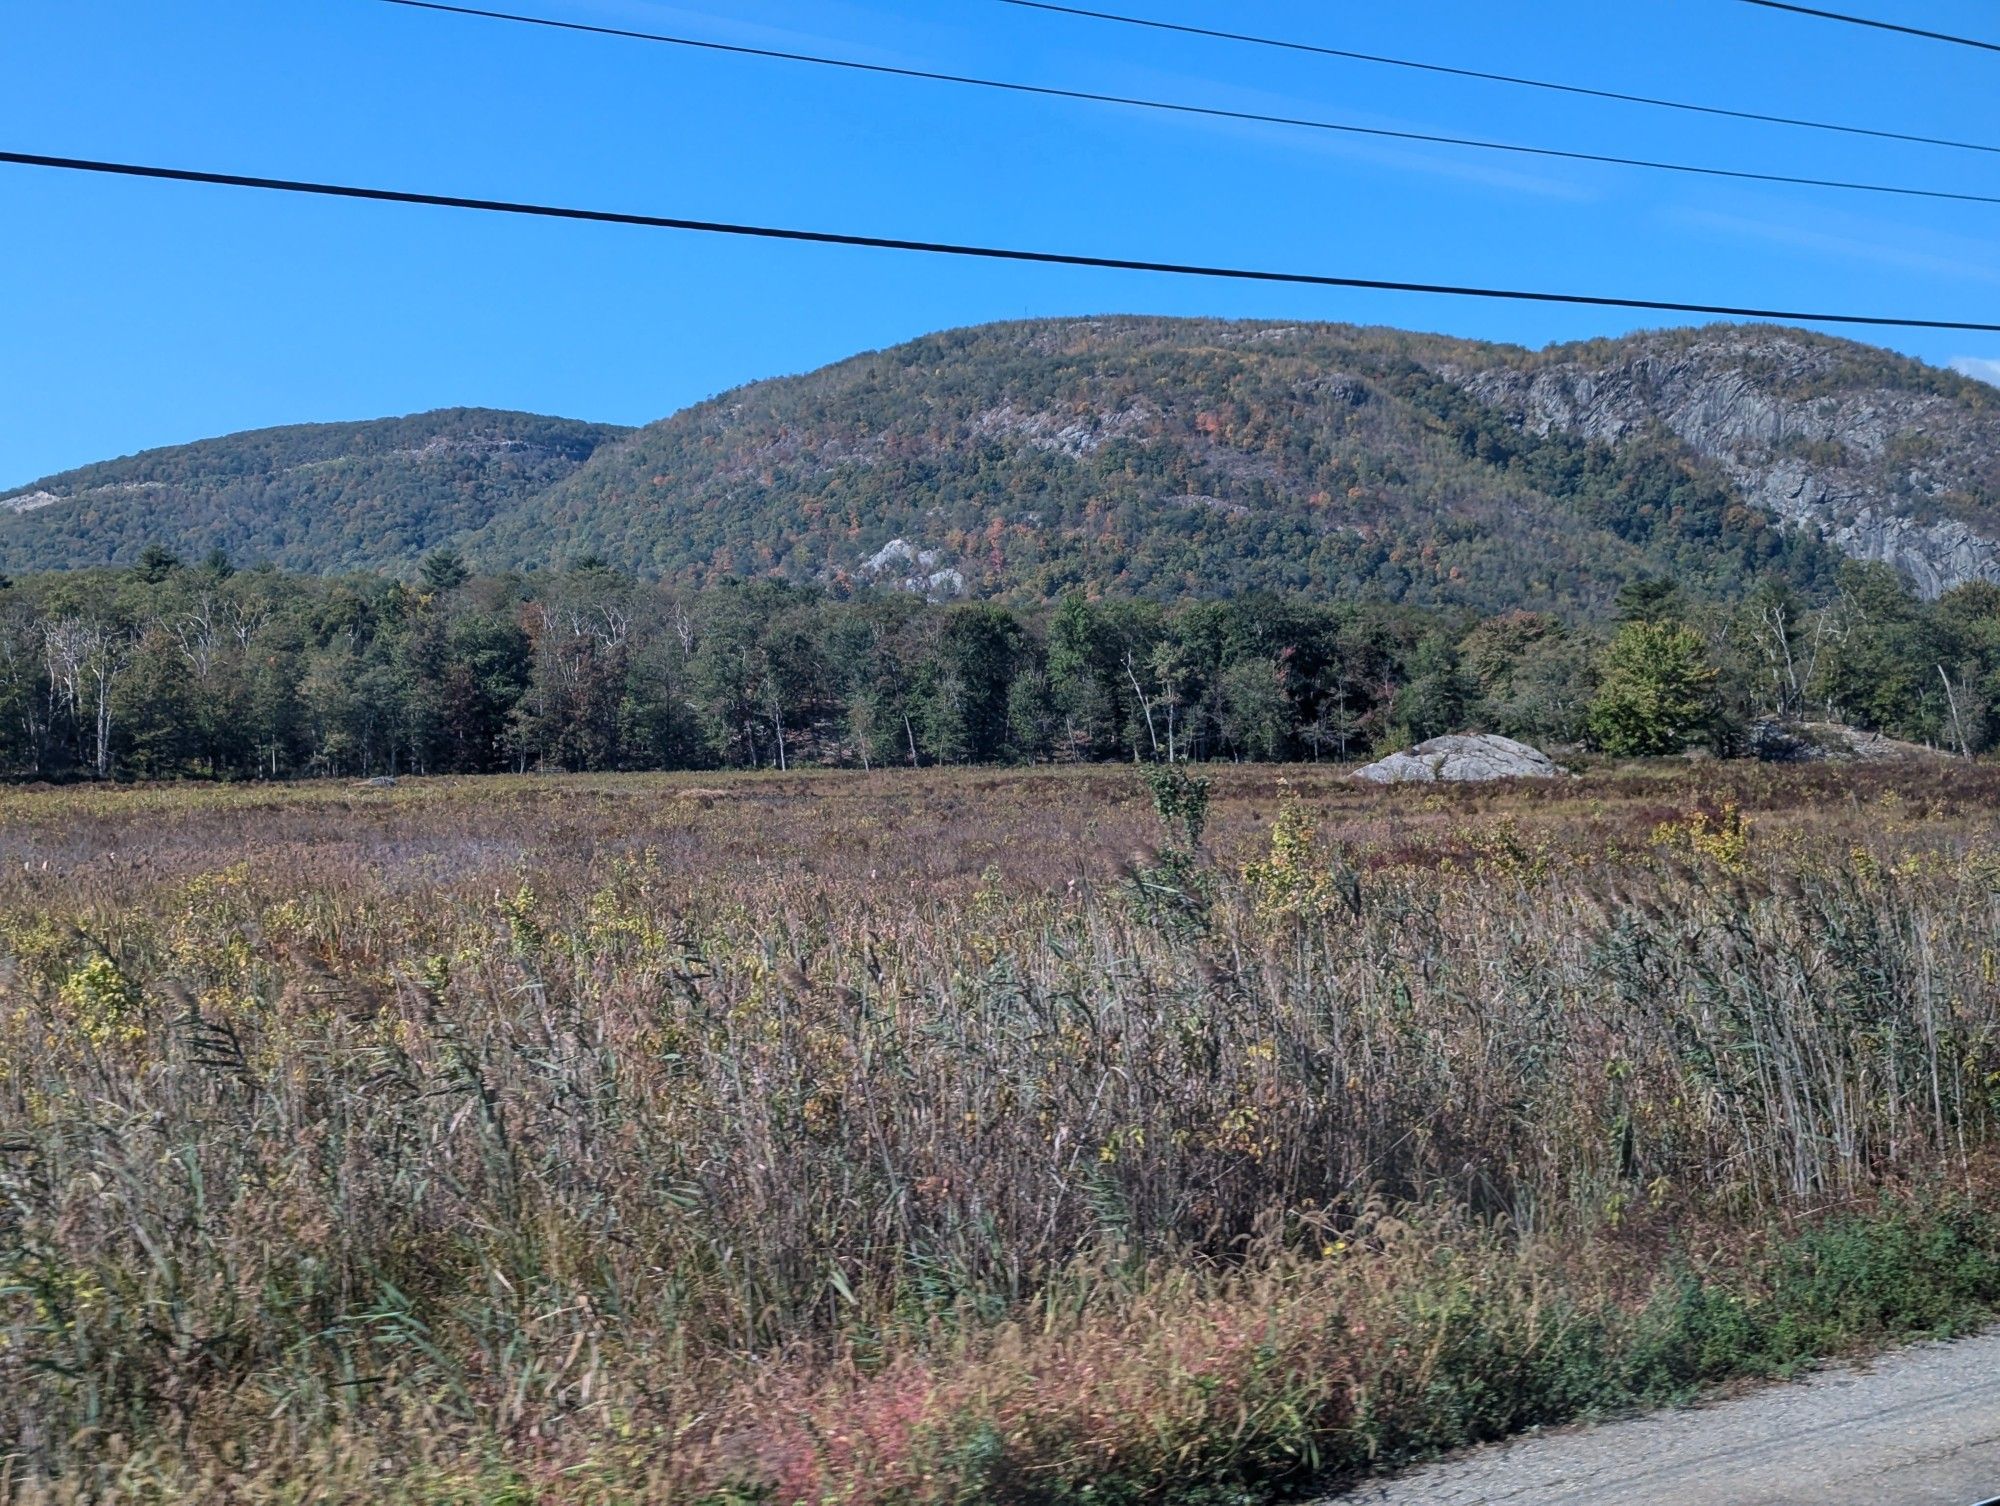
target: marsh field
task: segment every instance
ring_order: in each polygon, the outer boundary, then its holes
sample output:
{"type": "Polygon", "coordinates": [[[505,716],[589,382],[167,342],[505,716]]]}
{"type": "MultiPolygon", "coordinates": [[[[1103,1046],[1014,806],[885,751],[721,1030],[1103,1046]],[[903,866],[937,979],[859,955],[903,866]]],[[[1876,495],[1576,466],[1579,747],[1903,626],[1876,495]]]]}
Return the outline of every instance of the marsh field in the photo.
{"type": "Polygon", "coordinates": [[[1970,765],[1786,768],[1665,762],[1509,787],[1365,789],[1327,768],[1224,767],[1148,778],[1137,768],[620,777],[0,790],[0,1498],[10,1502],[640,1503],[1251,1502],[1324,1489],[1458,1443],[1799,1368],[1819,1356],[1977,1323],[2000,1304],[2000,769],[1970,765]]]}

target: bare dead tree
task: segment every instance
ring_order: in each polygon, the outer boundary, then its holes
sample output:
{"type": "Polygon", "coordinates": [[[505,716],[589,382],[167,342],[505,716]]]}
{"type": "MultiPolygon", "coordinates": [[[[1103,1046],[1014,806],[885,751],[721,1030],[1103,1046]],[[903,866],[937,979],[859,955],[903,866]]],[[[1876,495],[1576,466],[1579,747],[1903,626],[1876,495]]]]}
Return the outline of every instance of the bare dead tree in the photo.
{"type": "Polygon", "coordinates": [[[111,766],[111,686],[129,659],[129,642],[124,635],[102,624],[72,614],[45,624],[43,633],[46,663],[56,696],[81,726],[87,719],[94,731],[94,770],[98,779],[108,778],[111,766]]]}
{"type": "MultiPolygon", "coordinates": [[[[1124,666],[1143,713],[1154,759],[1158,761],[1160,749],[1152,711],[1152,700],[1141,687],[1136,674],[1135,655],[1128,649],[1124,656],[1124,666]]],[[[1134,751],[1136,762],[1138,750],[1135,745],[1134,751]]]]}

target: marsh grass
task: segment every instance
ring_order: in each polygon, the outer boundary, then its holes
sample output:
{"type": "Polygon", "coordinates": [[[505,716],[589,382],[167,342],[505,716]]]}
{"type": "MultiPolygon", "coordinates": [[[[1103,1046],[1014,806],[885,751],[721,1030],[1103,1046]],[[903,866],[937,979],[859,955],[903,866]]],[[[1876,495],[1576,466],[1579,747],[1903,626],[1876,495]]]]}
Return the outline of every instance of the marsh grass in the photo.
{"type": "Polygon", "coordinates": [[[2000,1304],[2000,1235],[1988,1207],[2000,1094],[1995,935],[2000,779],[1982,768],[1912,776],[1652,767],[1515,791],[1358,791],[1324,772],[1219,771],[1202,830],[1161,831],[1152,795],[1130,772],[420,782],[398,788],[0,793],[0,916],[8,1024],[0,1065],[0,1433],[10,1498],[183,1501],[1191,1501],[1247,1499],[1526,1426],[1790,1368],[1852,1344],[1961,1327],[2000,1304]],[[1201,902],[1162,906],[1160,873],[1201,902]]]}

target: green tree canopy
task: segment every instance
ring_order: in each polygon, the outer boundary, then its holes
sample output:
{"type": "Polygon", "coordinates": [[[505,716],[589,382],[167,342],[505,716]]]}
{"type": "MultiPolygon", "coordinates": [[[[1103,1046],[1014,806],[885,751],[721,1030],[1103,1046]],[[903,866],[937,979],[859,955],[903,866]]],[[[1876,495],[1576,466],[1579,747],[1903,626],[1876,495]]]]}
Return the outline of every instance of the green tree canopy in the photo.
{"type": "Polygon", "coordinates": [[[1702,734],[1712,722],[1716,673],[1701,635],[1687,626],[1668,621],[1632,621],[1620,629],[1605,652],[1600,688],[1587,720],[1591,738],[1602,751],[1623,757],[1676,753],[1702,734]]]}

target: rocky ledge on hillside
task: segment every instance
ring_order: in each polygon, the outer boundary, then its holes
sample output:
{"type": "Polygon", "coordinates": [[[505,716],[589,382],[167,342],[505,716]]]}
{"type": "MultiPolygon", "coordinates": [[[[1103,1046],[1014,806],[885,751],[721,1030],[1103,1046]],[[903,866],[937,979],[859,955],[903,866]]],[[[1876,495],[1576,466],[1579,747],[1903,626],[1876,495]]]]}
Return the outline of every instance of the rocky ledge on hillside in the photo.
{"type": "Polygon", "coordinates": [[[1814,529],[1849,557],[1895,565],[1929,598],[1970,580],[2000,580],[2000,407],[1978,383],[1895,356],[1786,328],[1713,326],[1560,349],[1542,363],[1437,368],[1531,433],[1565,432],[1613,444],[1662,428],[1725,472],[1748,500],[1792,526],[1814,529]]]}
{"type": "Polygon", "coordinates": [[[1354,778],[1381,784],[1412,782],[1478,782],[1514,778],[1554,778],[1565,772],[1539,749],[1493,733],[1436,737],[1355,771],[1354,778]]]}

